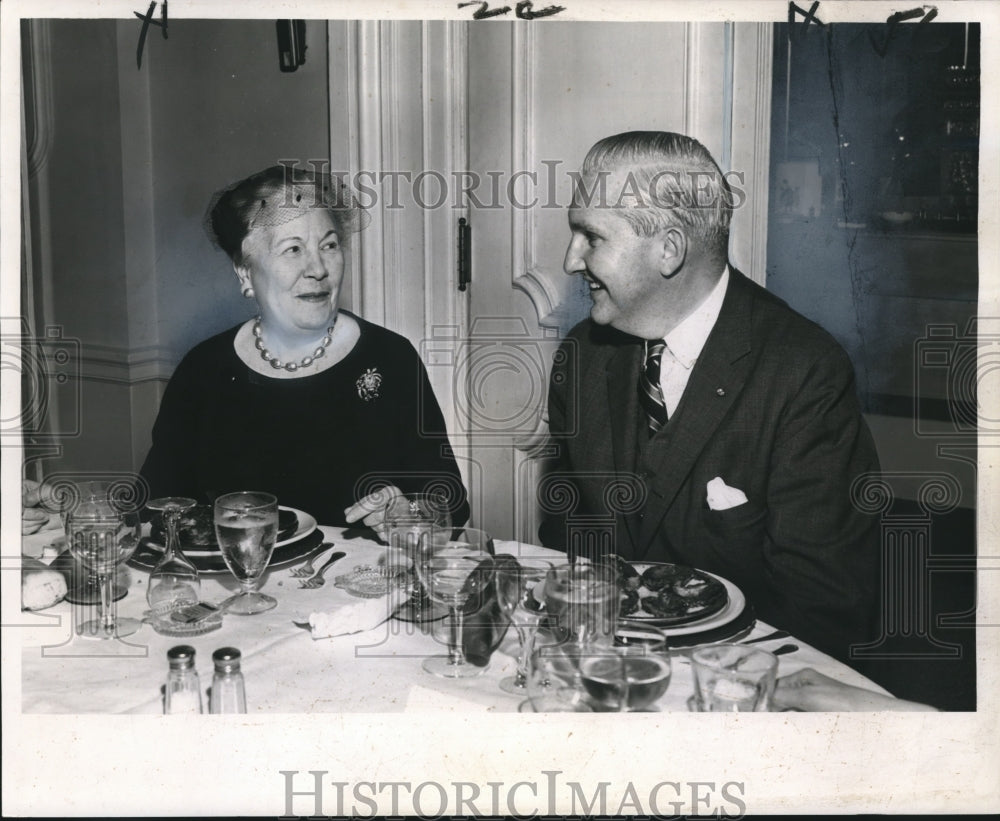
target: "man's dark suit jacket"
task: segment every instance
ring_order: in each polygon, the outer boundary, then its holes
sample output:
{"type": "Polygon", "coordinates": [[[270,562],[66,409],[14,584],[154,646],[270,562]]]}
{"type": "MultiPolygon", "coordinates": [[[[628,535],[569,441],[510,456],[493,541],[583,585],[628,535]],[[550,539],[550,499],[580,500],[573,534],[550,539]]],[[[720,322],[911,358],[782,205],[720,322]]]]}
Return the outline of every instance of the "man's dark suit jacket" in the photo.
{"type": "Polygon", "coordinates": [[[680,403],[665,427],[650,440],[638,402],[637,382],[643,362],[643,341],[586,320],[571,331],[554,366],[549,395],[550,430],[559,448],[558,472],[570,475],[580,498],[575,509],[544,519],[540,537],[547,546],[566,548],[566,518],[608,515],[609,506],[635,506],[611,487],[615,479],[634,477],[647,499],[638,511],[614,514],[614,551],[633,561],[668,561],[690,565],[725,576],[746,592],[758,616],[845,660],[849,644],[870,641],[875,620],[880,569],[879,520],[852,505],[851,486],[857,476],[880,469],[875,448],[857,400],[852,366],[845,352],[829,334],[732,268],[720,315],[692,372],[680,403]],[[744,492],[749,502],[725,511],[708,508],[706,484],[715,477],[744,492]]]}

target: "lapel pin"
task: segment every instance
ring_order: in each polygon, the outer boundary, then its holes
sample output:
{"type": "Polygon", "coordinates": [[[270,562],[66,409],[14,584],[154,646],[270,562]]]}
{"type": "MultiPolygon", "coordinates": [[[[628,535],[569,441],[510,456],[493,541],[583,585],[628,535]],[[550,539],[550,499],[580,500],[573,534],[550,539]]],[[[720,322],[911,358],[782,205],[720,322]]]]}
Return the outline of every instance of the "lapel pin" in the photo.
{"type": "Polygon", "coordinates": [[[719,387],[716,390],[717,395],[723,398],[726,394],[725,388],[719,387]]]}

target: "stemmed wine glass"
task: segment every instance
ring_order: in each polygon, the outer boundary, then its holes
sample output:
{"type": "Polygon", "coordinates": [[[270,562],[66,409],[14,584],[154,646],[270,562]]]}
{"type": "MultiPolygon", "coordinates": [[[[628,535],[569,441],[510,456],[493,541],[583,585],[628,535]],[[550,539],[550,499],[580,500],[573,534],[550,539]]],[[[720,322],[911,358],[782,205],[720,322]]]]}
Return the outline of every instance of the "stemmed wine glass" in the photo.
{"type": "Polygon", "coordinates": [[[194,508],[197,504],[194,499],[183,497],[164,497],[147,502],[147,509],[161,512],[166,529],[167,537],[163,556],[150,575],[147,591],[147,602],[154,612],[165,610],[181,605],[197,603],[200,599],[200,581],[197,569],[181,550],[177,533],[177,525],[182,514],[194,508]]]}
{"type": "Polygon", "coordinates": [[[420,537],[415,563],[418,576],[431,600],[448,606],[450,618],[448,638],[448,655],[424,659],[423,669],[431,674],[446,678],[469,678],[481,675],[487,669],[467,662],[463,646],[464,612],[467,604],[475,597],[483,596],[494,582],[494,569],[492,539],[486,532],[472,528],[464,528],[453,532],[453,539],[434,538],[433,528],[420,537]]]}
{"type": "MultiPolygon", "coordinates": [[[[53,496],[52,500],[60,509],[64,530],[68,513],[74,506],[86,501],[108,501],[119,490],[127,496],[132,494],[127,485],[116,485],[107,481],[85,481],[83,482],[57,485],[49,491],[53,496]]],[[[101,600],[101,588],[96,571],[80,564],[73,571],[70,586],[65,599],[72,604],[85,605],[98,604],[101,600]]],[[[110,601],[117,601],[125,597],[129,591],[127,585],[123,584],[117,574],[113,574],[110,601]]]]}
{"type": "Polygon", "coordinates": [[[580,674],[582,646],[573,642],[536,645],[531,657],[527,687],[528,700],[521,704],[519,711],[524,712],[530,709],[536,712],[592,712],[593,710],[580,674]]]}
{"type": "MultiPolygon", "coordinates": [[[[446,498],[443,493],[415,493],[395,495],[387,502],[383,521],[390,550],[388,560],[415,563],[420,547],[421,540],[428,537],[447,540],[451,532],[452,521],[446,498]]],[[[411,574],[410,596],[393,614],[397,619],[414,622],[436,621],[445,615],[445,611],[430,600],[418,579],[411,574]]]]}
{"type": "Polygon", "coordinates": [[[102,498],[94,497],[81,501],[65,518],[67,540],[71,554],[88,569],[96,573],[100,590],[99,619],[88,621],[78,627],[79,634],[104,639],[120,638],[135,633],[142,624],[138,620],[129,618],[116,619],[113,603],[113,584],[115,569],[130,558],[138,545],[140,534],[140,520],[137,512],[125,509],[109,495],[102,498]]]}
{"type": "Polygon", "coordinates": [[[510,619],[517,632],[520,646],[516,674],[502,679],[498,685],[505,692],[517,695],[526,695],[530,660],[539,623],[545,615],[544,597],[537,586],[544,581],[547,573],[553,566],[553,562],[535,558],[519,558],[514,562],[509,562],[498,566],[496,575],[497,599],[501,609],[510,619]]]}
{"type": "Polygon", "coordinates": [[[215,532],[225,563],[240,584],[241,592],[230,599],[227,608],[229,614],[250,615],[270,610],[277,605],[277,600],[257,591],[261,577],[269,564],[275,544],[278,527],[278,503],[275,496],[261,492],[246,491],[225,494],[216,499],[214,509],[215,532]]]}

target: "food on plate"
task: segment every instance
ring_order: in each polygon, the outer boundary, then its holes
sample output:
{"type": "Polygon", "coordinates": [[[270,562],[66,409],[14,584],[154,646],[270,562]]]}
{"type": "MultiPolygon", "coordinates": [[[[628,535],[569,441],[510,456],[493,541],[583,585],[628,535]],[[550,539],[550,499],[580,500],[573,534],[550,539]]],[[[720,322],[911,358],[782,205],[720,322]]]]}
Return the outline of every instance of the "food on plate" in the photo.
{"type": "Polygon", "coordinates": [[[649,590],[654,591],[660,591],[686,577],[687,573],[691,568],[679,565],[669,564],[649,566],[641,575],[641,584],[649,590]]]}
{"type": "Polygon", "coordinates": [[[635,590],[622,589],[622,597],[619,610],[619,616],[625,616],[632,615],[640,610],[641,606],[639,593],[635,590]]]}
{"type": "Polygon", "coordinates": [[[709,574],[688,566],[671,564],[657,564],[633,566],[616,556],[610,556],[616,569],[621,598],[619,616],[637,618],[650,617],[673,620],[690,620],[721,611],[728,601],[728,594],[722,582],[709,574]]]}
{"type": "MultiPolygon", "coordinates": [[[[217,547],[214,526],[214,511],[212,505],[199,505],[183,513],[178,520],[177,527],[178,539],[182,550],[187,547],[217,547]]],[[[166,544],[166,529],[162,514],[157,513],[152,520],[152,538],[160,544],[166,544]]]]}
{"type": "Polygon", "coordinates": [[[611,563],[616,575],[618,586],[624,591],[636,591],[640,586],[640,576],[638,571],[628,562],[621,557],[615,554],[609,554],[606,558],[611,563]]]}
{"type": "Polygon", "coordinates": [[[65,576],[57,570],[52,569],[42,562],[30,558],[22,557],[22,582],[21,587],[22,609],[32,611],[41,610],[52,606],[63,600],[67,592],[67,585],[65,576]]]}
{"type": "MultiPolygon", "coordinates": [[[[182,550],[187,548],[218,549],[214,525],[214,509],[212,505],[198,505],[182,515],[178,521],[178,538],[182,550]]],[[[281,541],[293,535],[298,530],[298,517],[294,510],[279,508],[279,527],[276,541],[281,541]]],[[[164,544],[166,540],[165,526],[161,514],[156,514],[152,520],[152,539],[159,544],[164,544]]]]}

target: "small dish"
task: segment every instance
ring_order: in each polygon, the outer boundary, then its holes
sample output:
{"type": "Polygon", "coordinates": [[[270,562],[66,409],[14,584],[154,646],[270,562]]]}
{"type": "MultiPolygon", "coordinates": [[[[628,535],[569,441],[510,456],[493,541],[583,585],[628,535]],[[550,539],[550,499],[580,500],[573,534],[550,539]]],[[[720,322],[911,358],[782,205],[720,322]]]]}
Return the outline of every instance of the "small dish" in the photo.
{"type": "Polygon", "coordinates": [[[195,621],[186,621],[173,618],[175,611],[188,609],[192,606],[185,604],[177,606],[169,606],[155,610],[145,611],[142,622],[150,624],[157,633],[173,637],[191,637],[206,634],[222,627],[223,611],[221,610],[195,621]]]}
{"type": "Polygon", "coordinates": [[[406,585],[406,576],[396,570],[387,568],[383,566],[366,566],[356,566],[352,572],[335,578],[335,586],[342,588],[352,595],[364,598],[377,598],[385,595],[406,585]]]}

